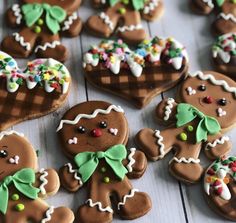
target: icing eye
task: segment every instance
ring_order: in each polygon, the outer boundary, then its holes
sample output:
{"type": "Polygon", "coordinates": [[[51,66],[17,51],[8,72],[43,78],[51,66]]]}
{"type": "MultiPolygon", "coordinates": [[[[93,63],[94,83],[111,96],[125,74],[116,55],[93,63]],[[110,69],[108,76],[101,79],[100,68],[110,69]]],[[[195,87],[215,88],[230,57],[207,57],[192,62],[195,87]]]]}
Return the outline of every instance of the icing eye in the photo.
{"type": "Polygon", "coordinates": [[[0,158],[6,158],[8,156],[8,152],[5,150],[0,150],[0,158]]]}
{"type": "Polygon", "coordinates": [[[103,121],[99,123],[100,128],[107,128],[107,123],[104,121],[103,121]]]}
{"type": "Polygon", "coordinates": [[[223,98],[219,100],[218,103],[220,105],[225,106],[227,104],[227,100],[224,98],[223,98]]]}
{"type": "Polygon", "coordinates": [[[77,129],[79,133],[83,134],[87,131],[86,130],[84,126],[79,126],[79,128],[77,129]]]}
{"type": "Polygon", "coordinates": [[[203,84],[199,86],[198,89],[198,90],[203,91],[207,90],[206,89],[206,86],[203,84]]]}

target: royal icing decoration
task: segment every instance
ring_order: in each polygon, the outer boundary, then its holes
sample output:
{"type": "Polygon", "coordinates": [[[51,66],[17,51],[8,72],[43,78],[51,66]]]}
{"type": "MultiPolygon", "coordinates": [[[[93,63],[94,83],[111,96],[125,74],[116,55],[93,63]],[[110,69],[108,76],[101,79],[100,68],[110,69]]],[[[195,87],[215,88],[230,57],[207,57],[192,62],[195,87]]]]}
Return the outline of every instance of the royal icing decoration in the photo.
{"type": "Polygon", "coordinates": [[[236,23],[236,18],[233,14],[229,13],[230,14],[220,13],[219,16],[219,18],[223,18],[225,20],[229,20],[235,23],[236,23]]]}
{"type": "Polygon", "coordinates": [[[170,161],[170,163],[174,161],[178,163],[188,163],[186,164],[192,163],[196,163],[194,164],[200,163],[200,159],[188,158],[183,157],[179,158],[175,157],[170,161]]]}
{"type": "Polygon", "coordinates": [[[68,140],[68,144],[77,144],[78,142],[78,138],[76,137],[74,137],[68,140]]]}
{"type": "Polygon", "coordinates": [[[116,136],[118,133],[118,129],[114,128],[109,128],[108,130],[110,134],[111,132],[111,134],[116,136]]]}
{"type": "Polygon", "coordinates": [[[228,136],[224,136],[219,139],[214,140],[211,144],[210,142],[206,144],[205,149],[205,150],[209,150],[216,147],[218,145],[222,145],[226,142],[229,141],[229,137],[228,136]]]}
{"type": "Polygon", "coordinates": [[[170,115],[172,111],[173,105],[175,102],[176,101],[172,98],[168,98],[167,102],[167,106],[165,108],[165,114],[163,119],[165,120],[163,121],[168,121],[170,117],[170,115]]]}
{"type": "Polygon", "coordinates": [[[236,157],[229,157],[227,158],[217,159],[207,170],[205,174],[204,181],[204,187],[205,191],[209,196],[210,194],[210,188],[212,188],[216,194],[225,200],[230,200],[231,198],[231,193],[227,185],[230,181],[229,176],[231,176],[235,182],[236,178],[236,157]]]}
{"type": "Polygon", "coordinates": [[[159,0],[150,0],[148,4],[146,5],[145,6],[143,12],[144,14],[148,14],[155,10],[155,9],[158,5],[159,4],[159,0]]]}
{"type": "Polygon", "coordinates": [[[78,171],[74,169],[73,168],[71,163],[68,163],[64,165],[68,167],[68,169],[69,173],[74,174],[74,179],[78,180],[80,185],[83,185],[83,183],[81,179],[78,175],[78,171]]]}
{"type": "Polygon", "coordinates": [[[134,197],[136,191],[137,192],[140,190],[136,189],[132,189],[130,193],[130,194],[124,196],[122,202],[119,202],[118,205],[118,210],[122,209],[121,208],[121,206],[124,206],[127,200],[128,199],[134,197]]]}
{"type": "Polygon", "coordinates": [[[23,36],[22,36],[18,33],[16,32],[12,34],[15,38],[16,41],[23,47],[28,51],[32,50],[31,49],[31,47],[30,43],[25,41],[23,36]]]}
{"type": "Polygon", "coordinates": [[[16,24],[20,25],[19,24],[21,23],[22,17],[21,10],[19,4],[15,4],[12,6],[12,10],[14,13],[15,18],[16,16],[16,24]]]}
{"type": "Polygon", "coordinates": [[[35,48],[35,52],[36,54],[39,50],[46,51],[47,48],[52,48],[53,49],[57,47],[55,46],[61,45],[61,42],[56,40],[57,41],[54,41],[51,43],[48,42],[43,45],[39,45],[35,48]]]}
{"type": "Polygon", "coordinates": [[[158,159],[162,159],[165,155],[164,149],[165,147],[163,143],[163,137],[160,135],[160,131],[159,130],[155,130],[155,134],[154,135],[157,139],[157,144],[160,148],[159,147],[160,156],[159,154],[158,159]]]}
{"type": "Polygon", "coordinates": [[[48,180],[45,178],[48,176],[48,172],[44,170],[46,169],[42,168],[39,172],[41,174],[40,178],[39,178],[42,183],[39,188],[41,192],[42,195],[46,195],[46,192],[45,187],[48,183],[48,180]]]}
{"type": "Polygon", "coordinates": [[[8,136],[14,134],[21,137],[24,137],[24,134],[16,132],[17,131],[12,130],[10,131],[4,131],[0,133],[0,139],[1,141],[4,136],[8,136]]]}
{"type": "Polygon", "coordinates": [[[7,81],[7,90],[12,93],[16,92],[20,86],[26,82],[28,89],[34,89],[37,85],[44,86],[46,92],[51,93],[60,86],[62,87],[62,93],[65,94],[68,90],[69,86],[70,76],[69,72],[65,66],[59,62],[53,59],[37,59],[27,64],[27,68],[24,70],[19,69],[17,64],[15,60],[10,56],[4,52],[0,51],[0,78],[5,78],[7,81]]]}
{"type": "Polygon", "coordinates": [[[218,108],[217,111],[217,113],[219,117],[226,116],[227,112],[222,109],[223,108],[218,108]]]}
{"type": "Polygon", "coordinates": [[[9,160],[9,163],[14,164],[18,164],[20,159],[21,158],[17,155],[13,157],[12,156],[9,160]]]}
{"type": "Polygon", "coordinates": [[[68,19],[64,21],[64,26],[62,27],[62,31],[64,31],[69,30],[74,21],[78,18],[77,14],[75,11],[72,15],[67,18],[68,19]]]}
{"type": "Polygon", "coordinates": [[[88,199],[85,203],[89,205],[90,207],[94,207],[97,206],[99,211],[104,212],[114,213],[113,212],[113,211],[111,207],[109,206],[108,206],[104,208],[102,207],[102,203],[100,202],[95,202],[95,203],[91,200],[93,199],[88,199]]]}
{"type": "Polygon", "coordinates": [[[117,31],[118,30],[120,32],[125,32],[130,31],[139,30],[143,28],[142,25],[143,24],[136,24],[138,25],[134,25],[126,26],[118,27],[117,31]]]}
{"type": "Polygon", "coordinates": [[[52,205],[46,212],[46,218],[42,219],[41,222],[41,223],[45,223],[51,221],[52,217],[51,217],[54,212],[54,208],[52,205]]]}
{"type": "Polygon", "coordinates": [[[189,96],[194,95],[196,94],[196,90],[191,87],[187,87],[186,92],[187,90],[188,95],[191,95],[189,96]]]}
{"type": "Polygon", "coordinates": [[[202,0],[203,2],[207,4],[210,8],[214,8],[213,0],[202,0]]]}
{"type": "Polygon", "coordinates": [[[214,44],[212,48],[212,52],[213,58],[217,58],[218,57],[225,63],[229,63],[231,59],[231,57],[235,57],[236,55],[236,33],[229,33],[219,37],[215,44],[214,44]]]}
{"type": "Polygon", "coordinates": [[[105,12],[101,12],[99,16],[103,21],[104,23],[108,25],[108,27],[112,30],[114,30],[114,25],[110,18],[105,12]]]}
{"type": "Polygon", "coordinates": [[[61,121],[58,128],[57,127],[57,131],[61,130],[62,129],[64,124],[68,124],[73,125],[77,124],[80,120],[80,119],[84,118],[85,119],[90,119],[94,118],[99,114],[108,114],[112,111],[121,112],[119,113],[124,113],[124,110],[119,106],[114,105],[110,105],[107,109],[103,110],[104,109],[96,109],[91,115],[87,114],[81,114],[77,115],[75,119],[73,120],[61,120],[61,121]]]}
{"type": "Polygon", "coordinates": [[[133,157],[136,151],[136,148],[131,148],[130,151],[130,155],[129,153],[128,158],[129,162],[127,166],[126,166],[129,172],[132,172],[133,171],[133,167],[132,167],[135,163],[135,159],[133,157]]]}

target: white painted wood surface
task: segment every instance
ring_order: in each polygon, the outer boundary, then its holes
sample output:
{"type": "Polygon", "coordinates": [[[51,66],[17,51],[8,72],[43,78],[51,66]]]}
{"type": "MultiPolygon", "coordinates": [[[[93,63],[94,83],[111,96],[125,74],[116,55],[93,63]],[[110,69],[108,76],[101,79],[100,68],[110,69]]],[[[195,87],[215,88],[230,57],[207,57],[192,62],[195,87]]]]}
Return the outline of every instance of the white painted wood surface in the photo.
{"type": "MultiPolygon", "coordinates": [[[[130,136],[129,147],[134,145],[133,138],[137,131],[144,127],[149,127],[155,129],[162,128],[155,121],[153,115],[153,111],[162,96],[174,96],[175,89],[165,93],[157,97],[144,109],[138,110],[129,103],[124,100],[112,95],[102,92],[87,84],[83,77],[82,64],[82,53],[86,51],[90,45],[98,43],[99,39],[87,35],[84,31],[81,36],[73,39],[63,39],[63,43],[70,49],[70,58],[66,64],[71,73],[73,78],[73,82],[69,98],[65,106],[52,114],[42,118],[22,123],[12,128],[23,133],[30,140],[36,149],[40,149],[41,153],[39,160],[39,167],[52,167],[57,169],[68,161],[62,154],[60,146],[57,139],[55,130],[61,117],[68,108],[80,102],[87,100],[105,100],[120,105],[125,109],[130,128],[130,136]]],[[[229,222],[224,220],[209,209],[204,199],[201,183],[193,186],[187,186],[175,180],[168,172],[168,163],[172,155],[168,155],[164,160],[156,162],[149,162],[148,168],[143,178],[132,181],[133,185],[142,191],[146,191],[152,197],[153,207],[151,211],[145,216],[131,222],[144,223],[154,223],[158,222],[163,223],[210,223],[229,222]]],[[[193,72],[197,70],[204,69],[208,70],[212,69],[210,58],[210,49],[211,45],[214,40],[210,33],[210,27],[213,17],[200,16],[193,14],[189,8],[189,0],[164,0],[165,6],[165,14],[161,20],[151,23],[143,22],[144,26],[151,36],[157,35],[166,37],[171,35],[183,43],[187,48],[190,58],[190,71],[193,72]]],[[[79,205],[85,201],[86,197],[86,189],[84,188],[75,194],[70,194],[62,189],[56,196],[48,199],[48,203],[55,206],[66,205],[76,212],[79,205]]],[[[14,0],[1,0],[0,5],[0,40],[4,36],[13,32],[13,30],[7,27],[3,19],[4,11],[14,3],[18,1],[14,0]]],[[[85,21],[94,11],[87,0],[82,6],[79,12],[80,17],[85,21]]],[[[236,144],[236,137],[232,136],[236,133],[236,129],[228,133],[235,146],[236,144]]],[[[202,156],[202,162],[206,167],[210,162],[202,156]]],[[[120,220],[116,215],[113,222],[130,222],[120,220]]],[[[23,67],[27,60],[17,60],[23,67]]],[[[236,149],[232,149],[232,154],[236,154],[236,149]]]]}

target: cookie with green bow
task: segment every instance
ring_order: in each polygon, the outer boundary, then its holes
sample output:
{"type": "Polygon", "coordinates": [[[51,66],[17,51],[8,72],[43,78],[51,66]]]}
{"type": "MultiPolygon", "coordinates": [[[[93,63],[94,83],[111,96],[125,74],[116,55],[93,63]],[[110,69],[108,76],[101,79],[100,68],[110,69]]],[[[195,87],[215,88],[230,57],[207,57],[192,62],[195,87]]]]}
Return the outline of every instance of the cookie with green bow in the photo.
{"type": "Polygon", "coordinates": [[[174,156],[169,164],[169,169],[171,174],[178,179],[186,183],[195,183],[199,181],[203,172],[203,168],[199,156],[202,149],[209,159],[215,159],[225,155],[230,151],[231,147],[230,138],[224,134],[230,129],[236,126],[236,115],[235,111],[236,103],[236,83],[228,77],[222,74],[211,71],[204,72],[198,71],[188,75],[179,88],[176,99],[172,98],[167,98],[161,101],[156,108],[156,115],[158,122],[168,127],[163,130],[154,130],[147,128],[140,130],[136,135],[135,140],[137,144],[145,153],[149,159],[155,161],[164,158],[170,151],[174,151],[174,156]]]}
{"type": "Polygon", "coordinates": [[[56,194],[59,188],[60,184],[59,178],[56,171],[53,169],[42,169],[38,170],[38,164],[36,152],[28,140],[20,133],[14,131],[0,132],[0,168],[1,166],[0,175],[0,223],[11,222],[17,223],[20,222],[33,222],[66,223],[72,223],[74,220],[74,215],[72,211],[65,207],[54,208],[53,206],[49,206],[43,199],[56,194]]]}
{"type": "Polygon", "coordinates": [[[147,161],[143,152],[138,151],[134,148],[128,149],[126,147],[129,135],[128,124],[124,114],[124,110],[120,107],[103,101],[90,101],[76,105],[66,112],[59,124],[57,130],[64,154],[72,161],[66,164],[61,168],[59,173],[61,181],[63,187],[70,192],[77,192],[82,186],[86,186],[88,190],[88,196],[84,205],[80,206],[77,215],[81,223],[93,222],[94,223],[103,223],[112,222],[113,216],[115,212],[123,219],[135,219],[144,215],[151,209],[151,201],[149,197],[146,193],[140,192],[131,185],[129,178],[139,178],[144,174],[147,165],[147,161]]]}
{"type": "Polygon", "coordinates": [[[51,0],[21,0],[18,4],[14,4],[6,13],[7,24],[14,28],[18,27],[22,29],[18,32],[15,32],[10,36],[5,37],[2,42],[2,49],[14,57],[25,58],[29,56],[33,53],[35,53],[37,57],[48,57],[56,59],[63,62],[68,58],[68,51],[65,46],[61,44],[60,37],[62,36],[73,37],[79,35],[82,27],[82,23],[76,12],[79,8],[82,0],[71,0],[67,1],[51,0]]]}

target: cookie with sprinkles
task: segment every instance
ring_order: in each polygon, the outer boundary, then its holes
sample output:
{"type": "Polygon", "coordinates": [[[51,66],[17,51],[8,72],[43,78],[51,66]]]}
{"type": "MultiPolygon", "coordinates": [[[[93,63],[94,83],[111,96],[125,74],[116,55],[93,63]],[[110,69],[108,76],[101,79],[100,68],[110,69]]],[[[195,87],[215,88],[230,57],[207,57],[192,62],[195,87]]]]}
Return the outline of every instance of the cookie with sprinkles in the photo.
{"type": "Polygon", "coordinates": [[[1,51],[0,52],[0,124],[0,131],[1,131],[10,127],[17,123],[21,122],[25,120],[32,119],[43,116],[58,109],[66,100],[69,90],[71,80],[70,73],[64,65],[53,59],[37,59],[28,63],[25,69],[18,68],[17,62],[9,55],[1,51]]]}
{"type": "Polygon", "coordinates": [[[121,40],[104,40],[99,45],[93,46],[83,56],[83,64],[86,75],[86,79],[92,84],[104,90],[129,100],[137,107],[141,108],[148,104],[152,99],[153,97],[177,84],[180,80],[184,78],[187,73],[188,67],[188,57],[187,52],[184,46],[176,40],[172,38],[165,38],[154,37],[153,39],[143,41],[135,50],[131,50],[126,43],[121,40]]]}
{"type": "Polygon", "coordinates": [[[212,48],[212,54],[214,63],[216,68],[220,71],[229,75],[234,79],[236,80],[236,32],[234,33],[230,33],[220,36],[214,44],[212,48]]]}
{"type": "Polygon", "coordinates": [[[214,211],[218,214],[225,218],[229,220],[236,221],[235,199],[236,199],[235,187],[236,175],[236,156],[230,156],[228,157],[224,157],[215,161],[209,166],[205,172],[204,181],[204,192],[207,202],[212,209],[214,211]]]}
{"type": "Polygon", "coordinates": [[[0,132],[0,164],[1,168],[0,173],[0,223],[18,223],[22,222],[41,223],[73,223],[74,219],[74,215],[72,211],[65,207],[60,207],[56,208],[47,204],[44,200],[47,198],[56,194],[60,186],[59,178],[57,172],[53,169],[46,169],[42,168],[38,170],[38,159],[35,151],[33,147],[23,134],[14,131],[0,132]]]}

